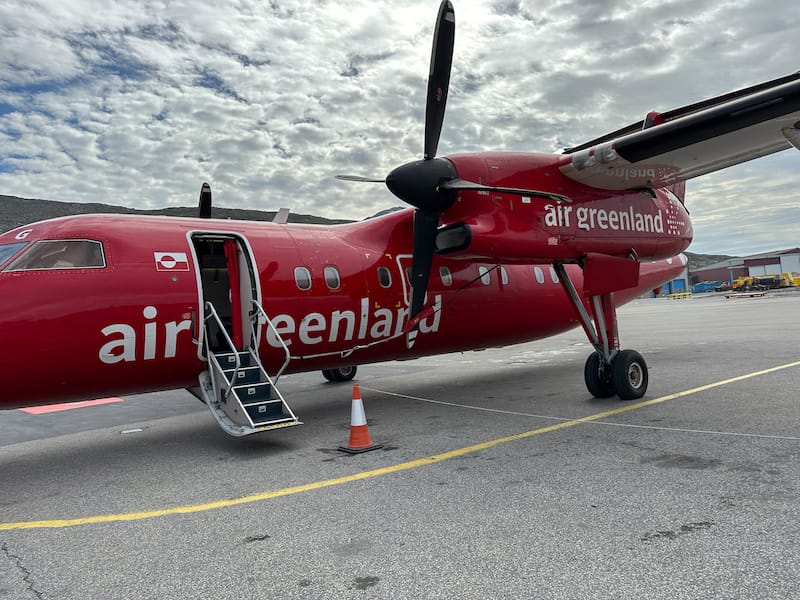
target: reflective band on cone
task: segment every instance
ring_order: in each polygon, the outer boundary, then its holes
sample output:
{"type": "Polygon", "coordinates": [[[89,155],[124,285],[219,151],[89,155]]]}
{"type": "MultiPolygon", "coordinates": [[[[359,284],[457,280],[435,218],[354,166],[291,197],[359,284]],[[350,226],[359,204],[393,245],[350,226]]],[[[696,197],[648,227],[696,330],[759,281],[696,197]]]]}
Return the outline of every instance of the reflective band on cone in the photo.
{"type": "Polygon", "coordinates": [[[371,439],[369,434],[367,422],[358,384],[353,385],[353,392],[351,410],[351,428],[349,442],[347,446],[339,446],[338,450],[353,454],[365,452],[383,447],[383,444],[375,444],[371,439]]]}

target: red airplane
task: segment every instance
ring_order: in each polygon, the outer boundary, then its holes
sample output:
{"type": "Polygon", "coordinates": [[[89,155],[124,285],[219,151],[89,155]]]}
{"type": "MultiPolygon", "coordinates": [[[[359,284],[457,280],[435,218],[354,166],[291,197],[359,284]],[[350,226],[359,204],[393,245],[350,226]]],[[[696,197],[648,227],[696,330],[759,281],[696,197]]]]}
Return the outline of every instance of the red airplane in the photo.
{"type": "MultiPolygon", "coordinates": [[[[400,166],[382,180],[396,196],[415,207],[359,222],[333,226],[211,220],[211,189],[204,183],[197,219],[104,215],[66,217],[23,226],[0,235],[0,359],[4,371],[0,408],[6,409],[186,387],[206,403],[224,431],[237,436],[300,423],[275,386],[282,374],[321,369],[328,381],[349,381],[360,364],[522,343],[550,336],[581,325],[594,348],[583,369],[587,390],[595,397],[640,398],[648,388],[648,365],[637,351],[619,349],[616,307],[680,275],[687,262],[681,253],[692,241],[692,226],[683,202],[685,180],[800,144],[800,74],[791,75],[668,112],[650,114],[642,121],[558,154],[484,152],[436,158],[448,89],[455,25],[452,4],[443,1],[436,22],[428,88],[423,159],[400,166]]],[[[377,181],[343,175],[348,180],[377,181]]]]}

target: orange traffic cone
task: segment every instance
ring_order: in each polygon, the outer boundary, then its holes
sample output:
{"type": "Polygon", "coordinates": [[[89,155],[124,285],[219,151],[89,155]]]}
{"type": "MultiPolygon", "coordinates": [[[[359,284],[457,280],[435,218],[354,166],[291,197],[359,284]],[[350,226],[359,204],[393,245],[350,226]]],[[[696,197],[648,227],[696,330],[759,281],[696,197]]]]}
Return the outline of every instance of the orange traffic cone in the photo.
{"type": "Polygon", "coordinates": [[[353,391],[351,411],[351,429],[349,442],[347,446],[339,446],[339,450],[352,454],[361,453],[376,449],[382,448],[384,444],[374,444],[370,437],[366,418],[362,400],[360,394],[360,390],[359,386],[356,382],[353,387],[353,391]]]}

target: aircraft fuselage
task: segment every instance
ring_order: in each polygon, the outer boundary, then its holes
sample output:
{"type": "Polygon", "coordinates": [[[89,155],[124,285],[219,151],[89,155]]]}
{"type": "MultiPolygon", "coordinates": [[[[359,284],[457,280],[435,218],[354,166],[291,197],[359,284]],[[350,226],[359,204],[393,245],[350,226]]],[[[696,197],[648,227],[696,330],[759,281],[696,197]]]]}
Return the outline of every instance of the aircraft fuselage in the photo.
{"type": "MultiPolygon", "coordinates": [[[[213,297],[231,302],[231,279],[218,255],[227,239],[246,255],[237,281],[262,305],[274,328],[261,324],[259,348],[265,367],[274,373],[286,358],[281,340],[292,354],[286,372],[299,372],[513,344],[545,337],[573,328],[579,321],[545,255],[539,265],[515,264],[500,253],[490,261],[470,255],[435,256],[427,302],[434,310],[421,319],[413,345],[407,339],[409,285],[407,271],[411,264],[412,210],[404,210],[376,219],[336,226],[281,224],[205,219],[100,215],[65,217],[18,228],[0,236],[0,249],[7,248],[0,280],[0,328],[4,342],[0,355],[5,374],[0,407],[5,408],[196,386],[199,373],[207,369],[199,342],[207,312],[203,303],[213,297]],[[41,240],[91,240],[102,243],[104,267],[13,269],[25,247],[41,240]]],[[[642,214],[642,236],[660,239],[661,257],[674,255],[688,245],[687,234],[666,237],[669,211],[652,198],[645,198],[646,208],[614,208],[614,198],[596,212],[583,214],[582,206],[506,198],[484,213],[507,228],[506,234],[493,237],[515,239],[516,219],[532,227],[539,237],[526,239],[529,246],[550,247],[549,237],[571,238],[576,249],[587,236],[604,235],[636,226],[635,214],[642,214]]],[[[642,264],[638,286],[616,293],[617,302],[625,302],[679,275],[685,266],[681,259],[642,264]]],[[[566,265],[579,290],[583,276],[578,265],[566,265]]],[[[491,221],[471,220],[476,230],[491,221]]],[[[474,192],[466,201],[483,201],[474,192]]]]}

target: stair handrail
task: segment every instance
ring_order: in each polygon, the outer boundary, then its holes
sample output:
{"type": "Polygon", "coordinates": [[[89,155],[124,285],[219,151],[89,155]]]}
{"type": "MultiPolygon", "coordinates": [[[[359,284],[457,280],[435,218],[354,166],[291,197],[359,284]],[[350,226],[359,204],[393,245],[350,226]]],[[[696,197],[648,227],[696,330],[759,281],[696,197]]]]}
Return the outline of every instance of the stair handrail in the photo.
{"type": "MultiPolygon", "coordinates": [[[[227,399],[231,392],[233,385],[237,378],[241,365],[239,354],[233,342],[229,336],[216,310],[211,302],[205,302],[205,307],[208,314],[205,318],[207,322],[212,316],[217,324],[219,329],[222,333],[235,358],[235,368],[233,373],[228,382],[227,388],[224,394],[224,398],[227,399]]],[[[211,353],[209,347],[207,353],[210,358],[211,353]]],[[[206,343],[208,346],[208,340],[206,335],[206,343]]]]}
{"type": "Polygon", "coordinates": [[[284,350],[285,356],[285,360],[282,366],[274,377],[274,381],[276,385],[280,377],[284,372],[288,365],[291,359],[291,355],[287,345],[282,338],[265,311],[258,301],[252,299],[252,303],[256,310],[256,314],[262,316],[268,326],[272,331],[284,350]]]}

